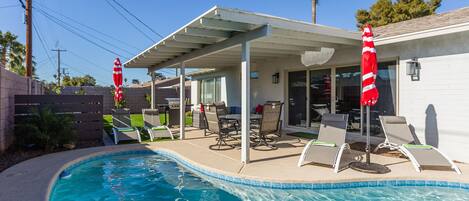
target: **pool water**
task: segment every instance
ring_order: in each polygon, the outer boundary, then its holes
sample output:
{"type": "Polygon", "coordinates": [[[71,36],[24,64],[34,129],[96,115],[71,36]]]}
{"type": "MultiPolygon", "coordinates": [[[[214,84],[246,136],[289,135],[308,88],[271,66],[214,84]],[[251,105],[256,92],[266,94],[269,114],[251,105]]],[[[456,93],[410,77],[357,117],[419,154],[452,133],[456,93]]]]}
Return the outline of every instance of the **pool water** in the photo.
{"type": "Polygon", "coordinates": [[[138,201],[155,200],[221,200],[225,201],[238,200],[469,200],[469,190],[437,187],[416,187],[410,186],[394,187],[390,186],[319,190],[303,189],[294,189],[290,190],[255,187],[232,183],[193,173],[169,158],[158,154],[127,154],[105,157],[84,163],[71,170],[71,176],[62,179],[58,179],[51,194],[51,201],[92,200],[134,200],[138,201]]]}

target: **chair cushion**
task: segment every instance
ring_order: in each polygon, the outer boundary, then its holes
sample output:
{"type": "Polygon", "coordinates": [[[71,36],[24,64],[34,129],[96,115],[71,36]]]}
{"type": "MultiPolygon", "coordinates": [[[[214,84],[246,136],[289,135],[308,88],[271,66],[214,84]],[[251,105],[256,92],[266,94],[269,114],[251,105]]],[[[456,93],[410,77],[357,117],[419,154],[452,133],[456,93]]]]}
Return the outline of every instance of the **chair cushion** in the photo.
{"type": "Polygon", "coordinates": [[[385,119],[385,123],[390,124],[407,124],[406,121],[405,117],[397,116],[388,116],[384,117],[385,119]]]}
{"type": "Polygon", "coordinates": [[[152,127],[151,130],[159,131],[160,130],[166,130],[166,127],[164,126],[155,126],[157,127],[152,127]]]}
{"type": "Polygon", "coordinates": [[[135,131],[135,128],[131,127],[124,127],[118,128],[119,127],[115,128],[120,132],[130,132],[135,131]]]}
{"type": "Polygon", "coordinates": [[[345,118],[346,116],[342,114],[325,114],[322,116],[322,120],[325,122],[341,122],[345,121],[345,118]]]}
{"type": "Polygon", "coordinates": [[[336,144],[334,143],[319,141],[313,141],[312,144],[314,145],[321,146],[336,147],[336,144]]]}
{"type": "Polygon", "coordinates": [[[408,149],[431,149],[434,148],[430,145],[428,145],[422,144],[423,145],[409,144],[404,144],[403,146],[408,149]]]}

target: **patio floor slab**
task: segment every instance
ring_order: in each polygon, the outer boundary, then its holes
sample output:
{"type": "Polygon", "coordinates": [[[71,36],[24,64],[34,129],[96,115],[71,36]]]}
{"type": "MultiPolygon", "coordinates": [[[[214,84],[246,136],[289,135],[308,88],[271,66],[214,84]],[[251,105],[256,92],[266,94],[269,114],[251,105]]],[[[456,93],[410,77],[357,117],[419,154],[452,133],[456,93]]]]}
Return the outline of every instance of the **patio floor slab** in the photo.
{"type": "MultiPolygon", "coordinates": [[[[464,174],[458,175],[454,171],[426,170],[417,173],[408,159],[382,156],[372,154],[372,161],[386,166],[392,170],[389,174],[375,175],[357,172],[346,167],[347,162],[364,158],[364,152],[352,151],[344,156],[342,165],[344,169],[338,173],[334,173],[332,168],[308,164],[302,167],[297,166],[298,159],[304,146],[307,141],[288,136],[281,138],[277,143],[278,149],[273,151],[260,151],[251,149],[251,163],[245,165],[239,161],[241,156],[239,148],[223,151],[210,150],[208,146],[215,143],[216,135],[204,136],[202,131],[189,128],[186,134],[187,140],[181,140],[154,142],[144,145],[137,144],[99,147],[62,152],[42,156],[18,164],[0,173],[0,200],[4,201],[33,200],[48,200],[48,195],[58,175],[65,167],[91,156],[121,151],[134,150],[162,150],[173,153],[194,165],[214,172],[236,177],[278,182],[309,182],[313,183],[328,182],[357,181],[395,179],[418,180],[439,180],[469,183],[469,164],[457,164],[464,174]]],[[[229,143],[235,144],[238,142],[230,141],[229,143]]]]}

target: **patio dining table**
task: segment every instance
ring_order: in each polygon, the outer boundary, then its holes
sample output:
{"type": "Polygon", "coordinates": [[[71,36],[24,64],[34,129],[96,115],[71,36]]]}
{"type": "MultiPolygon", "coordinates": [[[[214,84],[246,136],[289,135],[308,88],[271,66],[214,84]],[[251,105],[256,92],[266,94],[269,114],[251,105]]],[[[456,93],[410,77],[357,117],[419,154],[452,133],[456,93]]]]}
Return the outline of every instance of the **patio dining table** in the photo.
{"type": "MultiPolygon", "coordinates": [[[[241,121],[241,114],[229,114],[225,115],[220,115],[220,118],[223,119],[232,120],[236,120],[241,121]]],[[[250,114],[250,119],[253,120],[258,120],[262,119],[262,115],[260,114],[250,114]]]]}

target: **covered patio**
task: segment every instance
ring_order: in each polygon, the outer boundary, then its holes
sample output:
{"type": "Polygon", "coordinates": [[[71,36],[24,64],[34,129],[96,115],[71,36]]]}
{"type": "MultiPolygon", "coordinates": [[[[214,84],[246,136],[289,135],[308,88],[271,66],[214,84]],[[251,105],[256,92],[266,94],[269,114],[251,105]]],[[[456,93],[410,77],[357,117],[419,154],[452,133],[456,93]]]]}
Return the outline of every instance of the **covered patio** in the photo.
{"type": "MultiPolygon", "coordinates": [[[[186,77],[185,68],[211,68],[215,69],[240,68],[241,76],[240,90],[241,126],[241,162],[248,163],[253,160],[250,147],[250,113],[253,106],[250,102],[250,94],[251,85],[250,81],[251,63],[259,64],[264,62],[286,58],[297,57],[307,51],[319,51],[323,48],[332,48],[336,50],[344,48],[357,47],[361,44],[360,34],[356,32],[349,32],[344,30],[266,15],[216,7],[214,7],[125,63],[125,68],[147,68],[151,76],[157,70],[164,68],[180,68],[180,84],[185,83],[186,77]]],[[[185,111],[181,109],[180,114],[180,128],[179,132],[181,141],[187,138],[184,117],[185,111]]],[[[180,107],[185,109],[185,90],[180,90],[180,107]]],[[[151,99],[155,100],[155,89],[152,89],[151,99]]],[[[156,108],[153,100],[151,106],[156,108]]]]}

